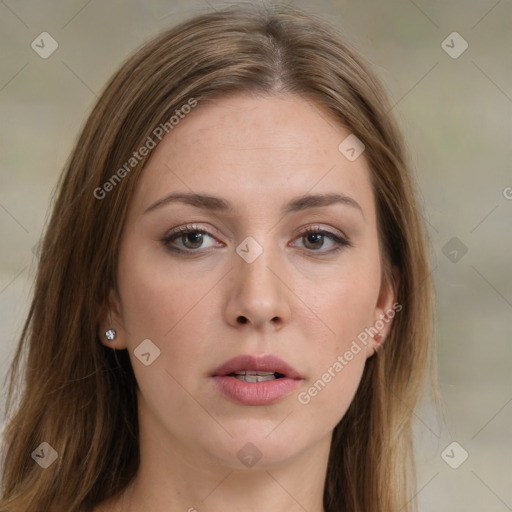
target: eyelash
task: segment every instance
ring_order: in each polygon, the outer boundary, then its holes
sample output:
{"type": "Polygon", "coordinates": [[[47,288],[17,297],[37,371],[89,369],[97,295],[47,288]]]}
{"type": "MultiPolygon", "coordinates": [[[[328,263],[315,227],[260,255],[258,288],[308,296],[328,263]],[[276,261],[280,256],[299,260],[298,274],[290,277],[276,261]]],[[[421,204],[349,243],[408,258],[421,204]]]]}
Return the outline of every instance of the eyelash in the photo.
{"type": "MultiPolygon", "coordinates": [[[[187,254],[198,253],[202,249],[183,249],[170,245],[173,241],[181,236],[194,233],[199,234],[205,234],[213,238],[215,238],[213,234],[194,225],[188,225],[186,226],[182,226],[174,230],[162,239],[161,240],[162,244],[170,251],[177,253],[183,253],[187,254]]],[[[331,240],[336,244],[336,247],[328,251],[317,251],[310,249],[305,249],[314,253],[323,254],[332,254],[337,252],[350,245],[350,242],[346,239],[326,230],[312,226],[299,233],[296,239],[305,237],[311,234],[319,234],[325,236],[331,240]]]]}

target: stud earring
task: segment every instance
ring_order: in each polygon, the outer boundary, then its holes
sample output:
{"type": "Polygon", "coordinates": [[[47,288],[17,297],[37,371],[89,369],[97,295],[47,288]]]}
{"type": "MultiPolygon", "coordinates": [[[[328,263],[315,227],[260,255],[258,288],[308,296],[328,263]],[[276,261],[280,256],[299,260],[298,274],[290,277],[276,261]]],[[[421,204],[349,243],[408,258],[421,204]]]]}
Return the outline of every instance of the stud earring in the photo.
{"type": "Polygon", "coordinates": [[[116,335],[116,330],[112,328],[111,328],[105,332],[105,337],[106,337],[108,341],[112,341],[115,339],[116,335]]]}

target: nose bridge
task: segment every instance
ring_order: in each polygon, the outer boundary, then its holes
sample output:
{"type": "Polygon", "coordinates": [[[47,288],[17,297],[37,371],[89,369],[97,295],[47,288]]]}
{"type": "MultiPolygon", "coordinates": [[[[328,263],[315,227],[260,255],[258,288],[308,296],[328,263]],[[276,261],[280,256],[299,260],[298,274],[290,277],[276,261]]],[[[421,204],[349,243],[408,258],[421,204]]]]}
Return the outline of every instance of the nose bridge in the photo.
{"type": "Polygon", "coordinates": [[[267,234],[263,244],[258,243],[255,239],[245,239],[238,247],[231,279],[232,284],[228,312],[230,322],[243,323],[249,322],[255,326],[261,326],[271,322],[281,324],[289,319],[289,306],[286,288],[278,277],[284,267],[279,260],[279,251],[270,246],[270,240],[273,235],[267,234]]]}
{"type": "MultiPolygon", "coordinates": [[[[276,260],[276,251],[267,243],[265,247],[261,247],[261,253],[255,257],[253,261],[244,259],[242,256],[236,264],[236,278],[240,280],[241,287],[240,291],[247,296],[246,298],[251,300],[268,301],[279,293],[277,280],[271,269],[279,266],[276,260]]],[[[255,246],[251,247],[250,242],[245,244],[244,249],[249,245],[249,251],[256,251],[255,246]]]]}

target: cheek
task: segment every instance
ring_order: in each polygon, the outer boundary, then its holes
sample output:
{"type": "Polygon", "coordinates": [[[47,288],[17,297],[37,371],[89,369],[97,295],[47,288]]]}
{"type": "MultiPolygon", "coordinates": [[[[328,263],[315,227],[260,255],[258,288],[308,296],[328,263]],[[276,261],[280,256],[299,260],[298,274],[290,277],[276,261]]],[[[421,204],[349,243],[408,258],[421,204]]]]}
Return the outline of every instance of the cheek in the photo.
{"type": "Polygon", "coordinates": [[[119,291],[122,298],[122,312],[127,346],[144,406],[156,417],[165,416],[167,422],[172,423],[176,421],[171,411],[187,411],[192,418],[201,412],[194,409],[198,406],[185,390],[190,388],[187,382],[191,368],[197,368],[198,364],[209,352],[204,346],[205,309],[208,305],[208,291],[212,284],[208,284],[206,276],[193,282],[177,270],[177,266],[160,255],[151,258],[143,251],[127,244],[123,249],[119,262],[119,291]],[[137,348],[147,338],[157,347],[158,356],[147,366],[137,358],[137,348]]]}
{"type": "Polygon", "coordinates": [[[336,340],[336,350],[338,354],[345,352],[363,331],[372,324],[374,310],[378,294],[378,282],[374,282],[374,286],[368,286],[372,283],[367,282],[363,285],[357,281],[350,280],[345,286],[340,285],[337,294],[338,300],[333,312],[334,325],[334,329],[337,334],[336,340]]]}
{"type": "Polygon", "coordinates": [[[218,308],[213,307],[212,300],[216,293],[209,292],[218,279],[211,273],[204,272],[188,276],[183,272],[183,268],[173,263],[170,258],[153,248],[151,253],[137,248],[137,244],[126,245],[120,257],[119,270],[119,289],[122,300],[122,311],[126,341],[136,376],[142,390],[149,386],[153,391],[165,389],[172,395],[182,396],[183,392],[178,383],[185,384],[190,377],[190,368],[198,368],[198,364],[211,354],[211,347],[207,347],[211,327],[218,319],[218,308]],[[147,339],[151,340],[160,352],[158,358],[148,367],[142,365],[133,354],[142,341],[147,339]]]}
{"type": "Polygon", "coordinates": [[[326,433],[334,428],[346,413],[355,395],[365,368],[368,339],[361,341],[365,328],[370,326],[376,295],[375,291],[351,279],[330,287],[325,296],[331,299],[322,302],[317,300],[318,311],[323,311],[323,319],[335,333],[324,339],[310,355],[312,362],[312,371],[304,387],[298,394],[297,399],[306,412],[306,417],[313,418],[319,433],[326,433]]]}
{"type": "MultiPolygon", "coordinates": [[[[346,259],[336,273],[336,278],[320,279],[315,282],[315,293],[307,293],[311,288],[304,287],[298,294],[317,316],[315,323],[319,326],[325,326],[324,332],[328,332],[328,337],[316,337],[321,341],[323,349],[321,353],[332,361],[334,355],[341,354],[351,346],[352,341],[368,327],[372,325],[380,288],[380,267],[378,257],[355,256],[346,259]]],[[[312,329],[312,325],[304,328],[312,329]]],[[[314,337],[314,331],[309,334],[314,337]]],[[[324,364],[329,361],[324,359],[324,364]]]]}
{"type": "Polygon", "coordinates": [[[329,332],[328,336],[316,336],[313,324],[302,326],[303,332],[308,332],[307,337],[315,340],[315,348],[309,355],[311,373],[304,387],[297,396],[298,401],[311,417],[315,417],[319,430],[332,429],[340,421],[349,407],[357,390],[364,370],[369,339],[365,329],[372,325],[374,311],[380,288],[380,269],[378,258],[373,254],[368,257],[348,258],[338,273],[339,278],[321,281],[322,285],[314,294],[307,295],[304,289],[301,294],[318,316],[316,324],[329,326],[323,332],[329,332]]]}
{"type": "Polygon", "coordinates": [[[366,359],[362,350],[357,354],[351,354],[349,361],[344,354],[340,354],[313,379],[307,383],[307,387],[300,391],[297,397],[299,402],[304,409],[309,409],[312,416],[316,418],[320,425],[327,431],[331,430],[341,419],[347,411],[358,388],[363,372],[366,359]]]}
{"type": "Polygon", "coordinates": [[[162,342],[171,337],[176,325],[180,323],[199,300],[204,292],[200,286],[187,286],[187,279],[179,273],[176,266],[158,251],[153,250],[152,254],[126,244],[120,257],[119,270],[119,286],[122,299],[122,314],[127,335],[127,342],[130,348],[140,339],[150,338],[162,342]]]}

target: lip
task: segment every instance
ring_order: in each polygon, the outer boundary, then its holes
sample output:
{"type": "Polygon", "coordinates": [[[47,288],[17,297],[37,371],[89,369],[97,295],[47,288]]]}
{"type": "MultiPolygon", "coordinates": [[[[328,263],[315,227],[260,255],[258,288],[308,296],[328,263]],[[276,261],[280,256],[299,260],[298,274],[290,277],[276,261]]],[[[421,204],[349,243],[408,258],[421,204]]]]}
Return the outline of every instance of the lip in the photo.
{"type": "Polygon", "coordinates": [[[256,356],[252,355],[241,355],[229,360],[213,371],[211,376],[220,392],[227,398],[237,403],[248,405],[267,405],[278,401],[283,398],[297,388],[303,378],[293,367],[278,357],[271,355],[256,356]],[[283,377],[275,380],[251,383],[240,381],[229,374],[243,370],[263,371],[267,372],[272,371],[283,375],[283,377]]]}

